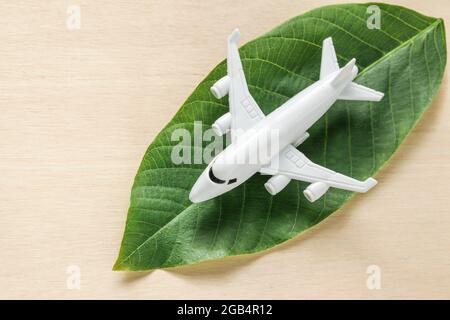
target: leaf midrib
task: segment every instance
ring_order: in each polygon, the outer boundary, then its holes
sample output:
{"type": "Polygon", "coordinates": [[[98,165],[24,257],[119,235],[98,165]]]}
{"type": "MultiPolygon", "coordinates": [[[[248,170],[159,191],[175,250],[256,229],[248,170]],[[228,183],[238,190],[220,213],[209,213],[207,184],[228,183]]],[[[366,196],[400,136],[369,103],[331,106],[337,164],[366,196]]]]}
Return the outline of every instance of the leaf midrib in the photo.
{"type": "Polygon", "coordinates": [[[434,29],[434,27],[440,24],[443,20],[439,17],[438,19],[427,27],[428,28],[423,29],[415,35],[409,39],[403,42],[398,46],[393,49],[387,53],[382,57],[365,68],[358,74],[357,79],[362,76],[367,72],[374,68],[377,65],[393,55],[395,53],[411,43],[417,38],[426,33],[430,30],[434,29]]]}

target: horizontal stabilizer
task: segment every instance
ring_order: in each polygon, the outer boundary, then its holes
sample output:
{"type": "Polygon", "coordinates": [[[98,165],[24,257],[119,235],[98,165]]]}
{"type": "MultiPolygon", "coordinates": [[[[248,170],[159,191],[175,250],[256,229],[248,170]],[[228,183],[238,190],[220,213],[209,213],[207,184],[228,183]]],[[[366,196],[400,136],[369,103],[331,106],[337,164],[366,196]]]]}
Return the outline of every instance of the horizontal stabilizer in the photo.
{"type": "Polygon", "coordinates": [[[331,37],[324,39],[323,44],[321,61],[320,78],[321,79],[323,79],[330,74],[339,70],[339,66],[337,60],[335,51],[331,37]]]}
{"type": "Polygon", "coordinates": [[[338,99],[343,100],[349,100],[370,101],[379,101],[383,98],[384,94],[383,93],[361,85],[352,82],[343,90],[338,99]]]}

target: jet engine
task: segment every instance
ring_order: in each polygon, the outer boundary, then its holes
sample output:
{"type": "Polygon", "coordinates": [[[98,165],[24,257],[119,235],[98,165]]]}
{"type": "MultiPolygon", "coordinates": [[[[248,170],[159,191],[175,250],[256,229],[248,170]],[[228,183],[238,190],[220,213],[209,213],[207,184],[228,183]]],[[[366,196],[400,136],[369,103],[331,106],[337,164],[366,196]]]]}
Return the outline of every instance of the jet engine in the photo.
{"type": "Polygon", "coordinates": [[[323,182],[317,182],[310,184],[303,192],[305,196],[308,201],[313,202],[319,199],[320,198],[328,191],[329,187],[330,186],[323,182]]]}
{"type": "Polygon", "coordinates": [[[230,77],[227,75],[222,78],[216,82],[214,84],[210,89],[211,93],[218,99],[220,99],[227,95],[229,91],[230,85],[230,77]]]}
{"type": "Polygon", "coordinates": [[[223,135],[230,129],[231,125],[231,116],[230,112],[228,112],[216,120],[212,126],[212,128],[215,134],[219,136],[221,136],[223,135]]]}
{"type": "Polygon", "coordinates": [[[284,175],[276,175],[272,177],[263,185],[266,189],[271,195],[275,195],[281,191],[288,185],[291,180],[290,178],[284,175]]]}

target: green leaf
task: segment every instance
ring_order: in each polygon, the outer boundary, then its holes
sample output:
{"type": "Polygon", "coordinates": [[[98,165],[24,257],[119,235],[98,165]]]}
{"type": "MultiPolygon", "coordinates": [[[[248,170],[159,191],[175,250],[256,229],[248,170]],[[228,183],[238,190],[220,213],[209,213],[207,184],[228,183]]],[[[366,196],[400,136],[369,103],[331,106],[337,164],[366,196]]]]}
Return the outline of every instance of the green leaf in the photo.
{"type": "MultiPolygon", "coordinates": [[[[381,29],[368,29],[366,23],[369,15],[366,11],[369,4],[346,4],[319,8],[294,18],[240,48],[243,64],[251,93],[267,115],[295,94],[318,79],[319,74],[322,40],[332,35],[340,66],[355,56],[360,73],[355,81],[385,93],[384,99],[378,103],[339,101],[309,131],[310,137],[300,148],[314,162],[359,179],[364,179],[375,174],[392,155],[429,106],[441,83],[446,62],[446,48],[443,21],[397,6],[377,4],[381,10],[381,29]]],[[[351,197],[352,193],[333,188],[319,200],[311,204],[301,194],[307,183],[294,181],[276,196],[270,196],[262,186],[268,177],[256,175],[239,187],[219,197],[200,204],[191,204],[188,198],[189,191],[205,165],[175,165],[171,160],[171,150],[178,142],[171,139],[172,132],[179,127],[194,131],[194,121],[202,120],[204,130],[229,109],[227,99],[217,100],[209,93],[210,86],[227,72],[223,61],[201,82],[179,111],[148,148],[134,182],[124,237],[114,270],[145,270],[182,265],[226,256],[258,252],[284,242],[320,222],[339,208],[351,197]]]]}

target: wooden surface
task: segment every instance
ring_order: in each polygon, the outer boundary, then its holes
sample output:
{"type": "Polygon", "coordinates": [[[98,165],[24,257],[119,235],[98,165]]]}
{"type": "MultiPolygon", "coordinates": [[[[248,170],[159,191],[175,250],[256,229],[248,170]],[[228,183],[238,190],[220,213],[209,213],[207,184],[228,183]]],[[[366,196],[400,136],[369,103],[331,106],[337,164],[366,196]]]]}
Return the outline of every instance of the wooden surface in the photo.
{"type": "MultiPolygon", "coordinates": [[[[377,176],[380,184],[366,195],[356,197],[341,210],[315,228],[289,242],[262,254],[230,258],[174,269],[135,274],[111,271],[120,246],[133,178],[147,146],[174,114],[196,85],[225,55],[224,39],[234,27],[240,26],[245,43],[291,17],[316,7],[341,1],[185,1],[54,1],[5,1],[0,4],[0,103],[0,298],[372,298],[450,298],[450,100],[447,77],[433,105],[391,161],[377,176]],[[81,10],[81,29],[72,30],[66,26],[67,9],[70,4],[77,4],[81,10]],[[368,290],[366,268],[377,265],[381,272],[381,290],[368,290]],[[80,270],[81,288],[77,289],[67,285],[72,265],[80,270]]],[[[442,17],[450,25],[450,8],[447,0],[395,1],[431,16],[442,17]]]]}

